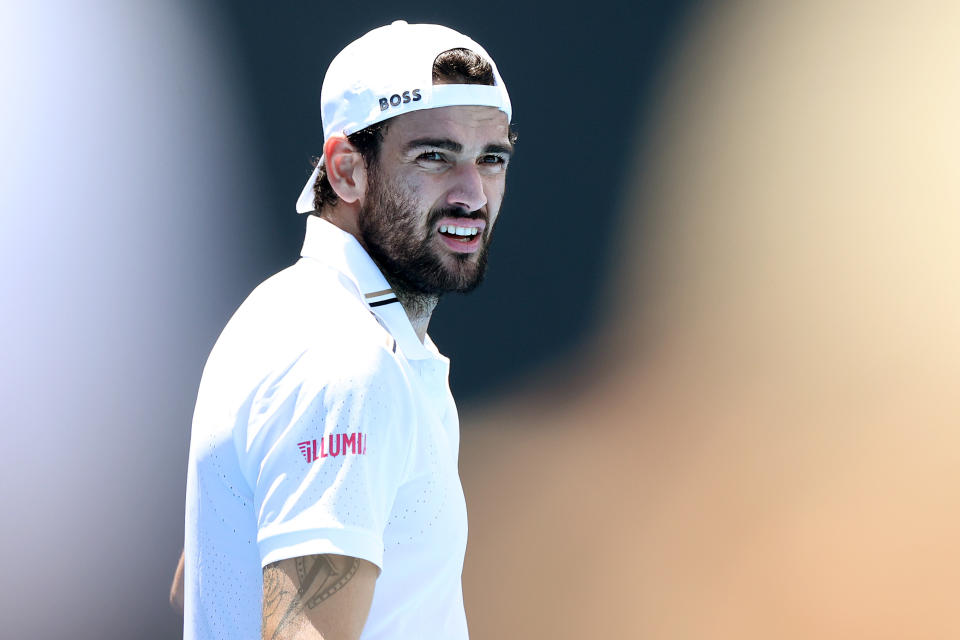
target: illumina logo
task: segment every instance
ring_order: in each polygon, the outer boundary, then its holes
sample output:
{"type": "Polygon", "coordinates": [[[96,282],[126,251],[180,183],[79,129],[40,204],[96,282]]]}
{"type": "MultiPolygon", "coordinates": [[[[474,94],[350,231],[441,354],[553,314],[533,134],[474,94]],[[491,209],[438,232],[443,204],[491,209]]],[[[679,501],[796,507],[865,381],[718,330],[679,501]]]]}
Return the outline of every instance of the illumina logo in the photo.
{"type": "Polygon", "coordinates": [[[342,455],[366,455],[367,443],[367,435],[362,433],[352,433],[350,434],[330,434],[318,440],[299,442],[297,446],[308,464],[320,458],[335,457],[342,455]]]}

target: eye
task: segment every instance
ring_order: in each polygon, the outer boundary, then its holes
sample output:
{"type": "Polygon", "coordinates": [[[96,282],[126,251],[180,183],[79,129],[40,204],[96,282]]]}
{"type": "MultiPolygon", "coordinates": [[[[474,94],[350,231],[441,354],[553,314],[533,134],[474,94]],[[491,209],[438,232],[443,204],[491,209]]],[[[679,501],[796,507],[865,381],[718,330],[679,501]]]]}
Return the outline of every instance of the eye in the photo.
{"type": "Polygon", "coordinates": [[[417,158],[419,161],[432,162],[443,162],[445,159],[444,155],[440,152],[436,151],[428,151],[420,154],[417,158]]]}
{"type": "Polygon", "coordinates": [[[498,172],[506,167],[508,162],[508,158],[504,156],[496,154],[487,154],[480,157],[477,162],[481,166],[485,169],[498,172]]]}

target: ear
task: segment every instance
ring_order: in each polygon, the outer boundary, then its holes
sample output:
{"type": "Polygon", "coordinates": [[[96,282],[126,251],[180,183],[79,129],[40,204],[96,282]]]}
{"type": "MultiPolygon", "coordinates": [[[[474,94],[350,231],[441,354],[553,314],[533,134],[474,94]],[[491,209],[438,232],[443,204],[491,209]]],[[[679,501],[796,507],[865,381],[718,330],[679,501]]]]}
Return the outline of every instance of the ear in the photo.
{"type": "Polygon", "coordinates": [[[354,203],[363,199],[366,187],[366,168],[362,155],[343,135],[333,135],[324,143],[324,160],[328,179],[333,189],[345,203],[354,203]]]}

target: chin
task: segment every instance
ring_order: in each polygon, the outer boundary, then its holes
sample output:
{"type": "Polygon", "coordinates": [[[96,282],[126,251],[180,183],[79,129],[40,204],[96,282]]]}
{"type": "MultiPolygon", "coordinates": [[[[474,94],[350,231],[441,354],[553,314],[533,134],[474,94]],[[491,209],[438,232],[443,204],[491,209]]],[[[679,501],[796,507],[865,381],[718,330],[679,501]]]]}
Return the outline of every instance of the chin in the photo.
{"type": "Polygon", "coordinates": [[[477,287],[484,277],[485,266],[480,266],[478,254],[461,254],[449,260],[445,260],[445,266],[449,275],[449,281],[455,285],[452,290],[458,292],[467,292],[477,287]]]}
{"type": "Polygon", "coordinates": [[[475,268],[474,268],[467,272],[461,271],[458,275],[458,286],[452,290],[458,293],[467,293],[477,288],[482,282],[484,274],[475,268]]]}

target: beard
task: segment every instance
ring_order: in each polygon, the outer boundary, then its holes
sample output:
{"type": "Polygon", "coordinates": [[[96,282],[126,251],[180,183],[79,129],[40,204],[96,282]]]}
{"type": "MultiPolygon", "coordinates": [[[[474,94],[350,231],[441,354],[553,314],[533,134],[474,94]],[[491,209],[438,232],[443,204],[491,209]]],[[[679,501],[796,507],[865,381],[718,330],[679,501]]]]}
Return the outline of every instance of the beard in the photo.
{"type": "Polygon", "coordinates": [[[397,294],[402,297],[436,297],[449,292],[465,293],[474,290],[482,281],[486,270],[488,249],[492,238],[492,230],[488,224],[484,229],[479,247],[475,253],[457,253],[439,248],[433,232],[442,217],[455,217],[488,220],[484,210],[469,212],[461,208],[430,209],[425,218],[410,197],[382,179],[375,167],[371,167],[367,202],[359,210],[358,223],[362,244],[397,294]]]}

